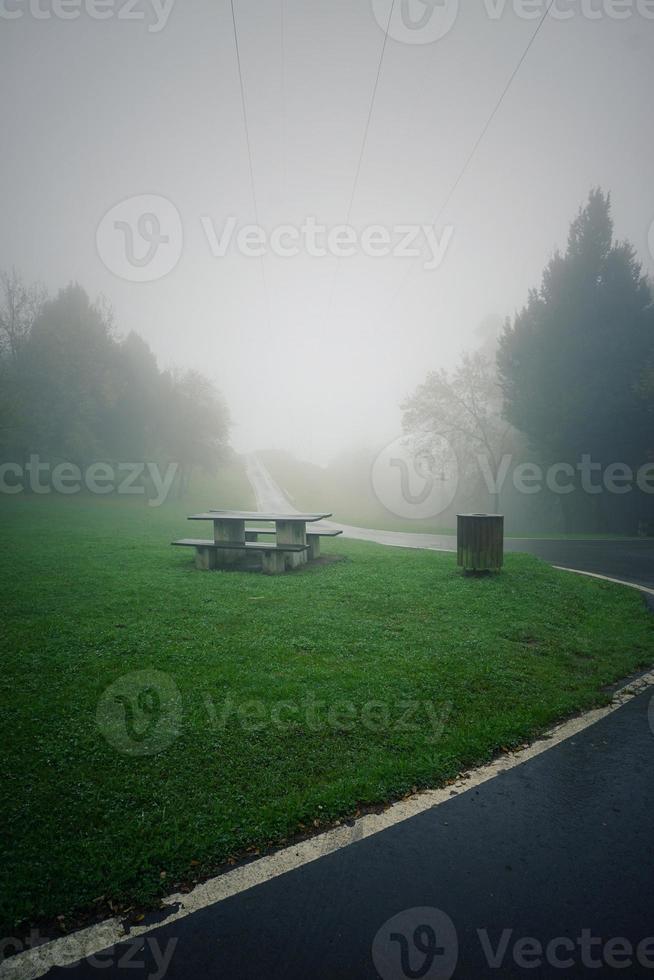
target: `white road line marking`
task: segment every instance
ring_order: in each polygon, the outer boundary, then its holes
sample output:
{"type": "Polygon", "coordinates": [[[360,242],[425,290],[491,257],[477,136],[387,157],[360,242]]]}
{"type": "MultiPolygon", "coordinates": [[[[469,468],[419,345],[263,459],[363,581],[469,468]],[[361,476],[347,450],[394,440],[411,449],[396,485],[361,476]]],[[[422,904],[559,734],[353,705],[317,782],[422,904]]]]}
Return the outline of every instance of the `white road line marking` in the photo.
{"type": "Polygon", "coordinates": [[[632,582],[591,572],[555,565],[551,567],[564,571],[613,583],[626,586],[654,596],[654,589],[632,582]]]}

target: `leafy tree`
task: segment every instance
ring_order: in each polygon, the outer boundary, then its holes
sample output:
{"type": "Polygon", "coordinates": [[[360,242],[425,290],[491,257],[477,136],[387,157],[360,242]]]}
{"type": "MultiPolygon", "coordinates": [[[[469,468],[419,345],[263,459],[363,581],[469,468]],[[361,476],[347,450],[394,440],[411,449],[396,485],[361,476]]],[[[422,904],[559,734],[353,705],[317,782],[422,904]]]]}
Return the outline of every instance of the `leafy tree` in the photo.
{"type": "MultiPolygon", "coordinates": [[[[572,223],[565,254],[556,253],[546,267],[540,288],[531,290],[525,307],[505,329],[498,350],[498,369],[504,393],[504,411],[506,419],[525,434],[544,463],[566,462],[576,466],[584,454],[603,466],[620,461],[636,469],[647,459],[647,448],[651,443],[651,416],[637,386],[644,367],[654,354],[654,311],[650,290],[631,244],[614,240],[610,196],[595,188],[572,223]]],[[[641,495],[634,491],[628,499],[602,494],[591,498],[579,492],[562,498],[571,530],[585,517],[588,528],[634,526],[634,510],[645,505],[641,495]]]]}
{"type": "Polygon", "coordinates": [[[155,356],[148,345],[138,334],[132,332],[116,346],[111,372],[111,388],[113,395],[111,410],[104,419],[103,440],[110,457],[132,460],[158,459],[166,454],[166,447],[160,442],[159,431],[167,391],[164,377],[159,370],[155,356]]]}
{"type": "Polygon", "coordinates": [[[229,415],[223,399],[212,382],[195,370],[182,373],[176,372],[164,376],[164,396],[159,431],[160,442],[166,447],[172,459],[179,464],[179,494],[184,494],[188,489],[193,468],[197,466],[211,472],[226,455],[229,426],[229,415]]]}
{"type": "Polygon", "coordinates": [[[45,303],[38,288],[24,287],[15,273],[0,276],[5,288],[5,303],[0,309],[0,371],[3,389],[0,404],[0,448],[7,459],[36,454],[73,460],[82,465],[94,460],[178,462],[180,469],[179,490],[184,493],[195,465],[211,471],[228,450],[229,415],[213,383],[196,372],[161,372],[149,346],[134,332],[122,340],[115,335],[111,309],[103,299],[92,303],[82,286],[71,284],[45,303]]]}
{"type": "Polygon", "coordinates": [[[116,396],[112,383],[112,371],[116,347],[110,318],[101,306],[92,304],[84,290],[78,284],[71,284],[45,303],[33,325],[28,340],[24,342],[17,360],[17,373],[20,386],[21,433],[24,444],[32,450],[82,461],[99,457],[103,454],[102,425],[116,396]]]}
{"type": "Polygon", "coordinates": [[[636,388],[638,394],[645,404],[645,408],[648,413],[650,421],[649,433],[650,433],[647,455],[649,459],[654,460],[654,361],[646,366],[636,388]]]}

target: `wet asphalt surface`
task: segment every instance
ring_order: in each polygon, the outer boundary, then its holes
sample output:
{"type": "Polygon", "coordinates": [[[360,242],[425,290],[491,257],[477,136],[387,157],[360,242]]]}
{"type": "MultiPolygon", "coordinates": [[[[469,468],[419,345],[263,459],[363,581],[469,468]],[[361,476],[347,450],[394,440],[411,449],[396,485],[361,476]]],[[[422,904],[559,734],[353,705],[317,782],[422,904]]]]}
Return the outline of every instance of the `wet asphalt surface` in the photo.
{"type": "Polygon", "coordinates": [[[617,578],[654,589],[654,539],[592,540],[543,540],[507,539],[505,546],[507,551],[520,551],[532,553],[553,564],[617,578]]]}

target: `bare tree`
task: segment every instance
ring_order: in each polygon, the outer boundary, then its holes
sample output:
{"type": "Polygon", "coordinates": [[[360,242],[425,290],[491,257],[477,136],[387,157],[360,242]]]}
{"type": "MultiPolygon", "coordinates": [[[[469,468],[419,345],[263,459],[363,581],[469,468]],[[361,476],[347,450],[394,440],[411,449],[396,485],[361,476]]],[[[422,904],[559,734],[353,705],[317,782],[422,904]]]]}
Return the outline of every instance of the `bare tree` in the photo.
{"type": "Polygon", "coordinates": [[[456,454],[460,469],[479,475],[479,465],[493,480],[491,495],[494,509],[499,511],[499,489],[497,484],[501,463],[514,430],[502,417],[502,393],[499,387],[493,361],[480,352],[464,353],[459,365],[451,373],[441,370],[431,372],[426,380],[402,406],[404,431],[412,434],[425,450],[437,453],[444,440],[456,454]]]}
{"type": "Polygon", "coordinates": [[[45,288],[39,284],[25,285],[16,270],[12,268],[11,272],[0,270],[0,354],[8,356],[15,361],[22,345],[29,335],[32,327],[42,308],[46,298],[45,288]]]}

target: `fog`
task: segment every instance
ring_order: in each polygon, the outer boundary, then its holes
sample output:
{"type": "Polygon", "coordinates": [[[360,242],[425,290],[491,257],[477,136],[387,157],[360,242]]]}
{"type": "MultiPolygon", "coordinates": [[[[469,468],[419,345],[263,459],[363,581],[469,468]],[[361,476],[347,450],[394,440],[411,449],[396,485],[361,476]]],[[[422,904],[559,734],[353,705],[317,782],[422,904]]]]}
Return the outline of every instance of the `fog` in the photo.
{"type": "Polygon", "coordinates": [[[253,200],[230,5],[200,0],[174,4],[164,25],[150,3],[133,8],[144,20],[111,16],[97,21],[82,6],[76,19],[47,18],[48,3],[37,8],[7,0],[0,24],[0,61],[4,86],[0,268],[16,267],[27,281],[41,280],[52,293],[72,280],[110,299],[120,333],[135,330],[150,344],[161,364],[196,368],[213,379],[225,396],[233,421],[232,444],[241,451],[278,447],[320,464],[344,449],[392,439],[401,431],[399,404],[432,368],[452,366],[463,349],[478,345],[482,320],[510,315],[522,306],[557,246],[565,246],[569,221],[594,185],[611,192],[617,237],[630,239],[647,269],[654,269],[647,238],[654,215],[652,93],[654,22],[633,7],[623,19],[584,16],[580,4],[569,4],[573,17],[548,17],[434,232],[446,250],[437,268],[423,269],[423,260],[358,254],[349,258],[267,255],[262,259],[242,255],[232,243],[223,257],[212,254],[211,228],[219,238],[230,217],[241,227],[259,221],[268,232],[283,224],[300,228],[309,217],[331,229],[350,218],[354,227],[429,225],[439,212],[536,26],[510,5],[495,19],[483,3],[463,5],[449,33],[430,44],[388,38],[358,179],[354,186],[384,35],[369,1],[235,3],[253,168],[253,200]],[[162,195],[180,212],[184,245],[172,271],[150,282],[129,281],[111,271],[95,239],[103,217],[115,204],[140,195],[162,195]]]}

